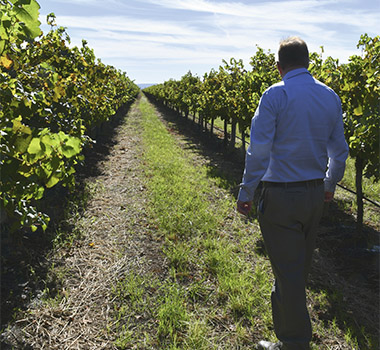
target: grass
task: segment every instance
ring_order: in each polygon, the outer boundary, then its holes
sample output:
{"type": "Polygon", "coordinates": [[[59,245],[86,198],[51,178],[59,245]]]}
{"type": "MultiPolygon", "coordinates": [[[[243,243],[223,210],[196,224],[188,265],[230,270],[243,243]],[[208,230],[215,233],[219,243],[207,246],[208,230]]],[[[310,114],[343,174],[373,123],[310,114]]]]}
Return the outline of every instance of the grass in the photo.
{"type": "MultiPolygon", "coordinates": [[[[357,208],[356,195],[349,192],[337,186],[335,195],[336,203],[344,213],[349,213],[354,218],[357,216],[357,208]]],[[[378,207],[364,199],[363,203],[364,207],[363,220],[365,227],[371,228],[377,232],[380,228],[380,213],[378,207]]],[[[363,176],[363,192],[364,196],[379,203],[380,203],[380,182],[375,183],[374,178],[367,178],[363,176]]],[[[355,160],[349,157],[346,163],[346,168],[344,176],[340,184],[353,191],[356,191],[355,178],[355,160]]],[[[369,239],[369,246],[378,245],[378,234],[375,234],[374,237],[369,239]]],[[[338,224],[340,219],[336,218],[338,224]]]]}
{"type": "MultiPolygon", "coordinates": [[[[265,273],[258,268],[252,274],[252,265],[248,262],[251,252],[245,256],[240,254],[255,242],[259,234],[257,230],[253,232],[250,239],[244,238],[247,228],[237,215],[231,217],[235,202],[233,197],[221,193],[215,185],[219,180],[211,181],[208,177],[209,169],[205,166],[194,167],[193,161],[177,144],[175,140],[158,119],[155,110],[143,99],[140,106],[142,116],[146,169],[147,185],[150,201],[148,217],[159,229],[155,232],[162,242],[162,251],[168,261],[168,274],[151,295],[149,300],[152,322],[147,321],[154,330],[150,339],[151,343],[159,348],[170,349],[213,349],[225,343],[228,349],[238,344],[252,344],[252,327],[260,311],[260,319],[267,322],[257,327],[265,332],[270,328],[270,308],[267,302],[271,286],[269,263],[264,259],[265,273]]],[[[120,335],[117,343],[120,348],[128,348],[132,340],[140,344],[144,336],[140,331],[131,335],[130,329],[131,325],[121,305],[128,305],[129,314],[134,313],[142,315],[146,312],[141,304],[134,302],[130,291],[132,287],[138,289],[128,276],[115,288],[115,295],[118,301],[120,335]]],[[[132,281],[139,281],[140,285],[148,279],[135,277],[132,281]]]]}
{"type": "MultiPolygon", "coordinates": [[[[374,178],[368,178],[363,176],[363,192],[365,196],[380,203],[380,182],[374,182],[374,178]]],[[[349,188],[354,191],[356,191],[355,182],[355,160],[349,156],[346,163],[346,168],[344,177],[341,183],[349,188]]]]}
{"type": "Polygon", "coordinates": [[[172,283],[172,281],[167,281],[167,284],[163,285],[163,295],[159,302],[160,306],[158,312],[158,337],[165,340],[169,340],[169,344],[176,345],[179,341],[182,334],[188,327],[190,316],[187,310],[186,306],[185,291],[176,283],[172,283]]]}
{"type": "MultiPolygon", "coordinates": [[[[143,97],[139,106],[142,117],[142,133],[145,151],[144,155],[146,182],[149,200],[148,219],[151,225],[157,227],[151,239],[160,240],[167,263],[167,273],[159,276],[143,275],[136,271],[122,278],[118,285],[114,286],[116,321],[119,333],[116,345],[121,349],[221,349],[250,349],[260,338],[275,341],[272,326],[270,299],[272,277],[269,261],[257,248],[260,237],[257,222],[244,222],[234,211],[235,199],[217,187],[226,187],[224,175],[213,172],[206,166],[195,166],[190,153],[183,151],[158,118],[153,107],[143,97]]],[[[345,301],[334,295],[335,290],[310,290],[308,296],[312,304],[318,307],[318,312],[313,313],[314,335],[312,349],[327,348],[330,340],[331,350],[337,343],[344,344],[343,348],[357,348],[359,331],[333,319],[325,320],[318,318],[318,314],[330,309],[332,300],[337,310],[344,309],[345,301]]],[[[375,343],[361,339],[360,346],[366,348],[375,343]]]]}

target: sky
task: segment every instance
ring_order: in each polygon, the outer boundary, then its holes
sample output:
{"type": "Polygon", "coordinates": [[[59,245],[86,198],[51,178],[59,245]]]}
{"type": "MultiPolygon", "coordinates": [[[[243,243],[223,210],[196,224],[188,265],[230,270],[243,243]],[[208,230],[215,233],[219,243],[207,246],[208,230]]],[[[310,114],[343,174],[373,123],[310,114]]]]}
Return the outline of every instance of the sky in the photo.
{"type": "Polygon", "coordinates": [[[268,0],[221,0],[37,0],[41,7],[40,12],[41,29],[46,33],[50,27],[46,23],[46,16],[52,12],[56,15],[56,25],[65,27],[71,39],[71,46],[81,46],[82,39],[86,40],[96,55],[104,64],[111,65],[124,72],[138,84],[148,84],[159,83],[172,79],[178,80],[189,71],[201,77],[213,68],[218,69],[223,60],[242,59],[247,70],[250,68],[249,61],[256,51],[257,46],[276,54],[280,40],[293,35],[299,36],[307,42],[310,52],[321,52],[321,45],[324,49],[323,58],[330,56],[338,59],[342,63],[346,63],[351,55],[360,55],[361,51],[356,47],[361,35],[366,33],[372,37],[380,35],[380,0],[268,0]]]}

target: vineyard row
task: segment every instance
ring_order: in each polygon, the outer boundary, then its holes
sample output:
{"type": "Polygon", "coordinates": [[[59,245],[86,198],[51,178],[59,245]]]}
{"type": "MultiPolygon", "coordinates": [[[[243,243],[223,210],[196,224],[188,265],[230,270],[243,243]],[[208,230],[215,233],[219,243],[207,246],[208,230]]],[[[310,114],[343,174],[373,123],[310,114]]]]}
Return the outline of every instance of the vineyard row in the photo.
{"type": "Polygon", "coordinates": [[[74,175],[77,167],[84,162],[83,149],[91,147],[95,130],[105,122],[109,121],[120,107],[132,101],[141,90],[124,73],[97,60],[92,49],[83,40],[82,47],[69,48],[70,39],[64,28],[57,28],[54,14],[50,14],[47,20],[52,29],[46,34],[42,34],[38,20],[39,6],[36,0],[26,1],[12,1],[0,0],[0,100],[0,146],[1,186],[0,199],[1,221],[9,226],[12,231],[26,226],[36,231],[39,226],[46,230],[49,219],[47,215],[39,210],[39,203],[47,190],[58,184],[72,189],[75,184],[74,175]]]}

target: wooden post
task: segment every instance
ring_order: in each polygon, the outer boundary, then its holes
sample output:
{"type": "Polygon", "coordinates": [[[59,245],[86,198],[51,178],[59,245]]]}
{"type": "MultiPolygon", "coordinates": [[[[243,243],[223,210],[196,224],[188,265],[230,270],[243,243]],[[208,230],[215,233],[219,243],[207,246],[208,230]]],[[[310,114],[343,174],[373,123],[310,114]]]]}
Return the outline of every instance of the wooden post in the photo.
{"type": "Polygon", "coordinates": [[[357,230],[360,234],[362,232],[363,222],[363,194],[362,187],[363,165],[363,159],[359,156],[357,156],[355,161],[356,177],[357,208],[357,230]]]}

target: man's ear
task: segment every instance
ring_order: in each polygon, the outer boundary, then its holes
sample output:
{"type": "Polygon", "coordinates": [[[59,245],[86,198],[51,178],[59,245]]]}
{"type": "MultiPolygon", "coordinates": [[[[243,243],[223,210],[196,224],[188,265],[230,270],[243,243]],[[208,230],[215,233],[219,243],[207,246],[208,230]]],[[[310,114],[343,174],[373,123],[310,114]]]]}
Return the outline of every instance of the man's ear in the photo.
{"type": "Polygon", "coordinates": [[[277,61],[276,63],[277,67],[278,70],[281,76],[283,76],[283,70],[280,64],[281,63],[277,61]]]}

